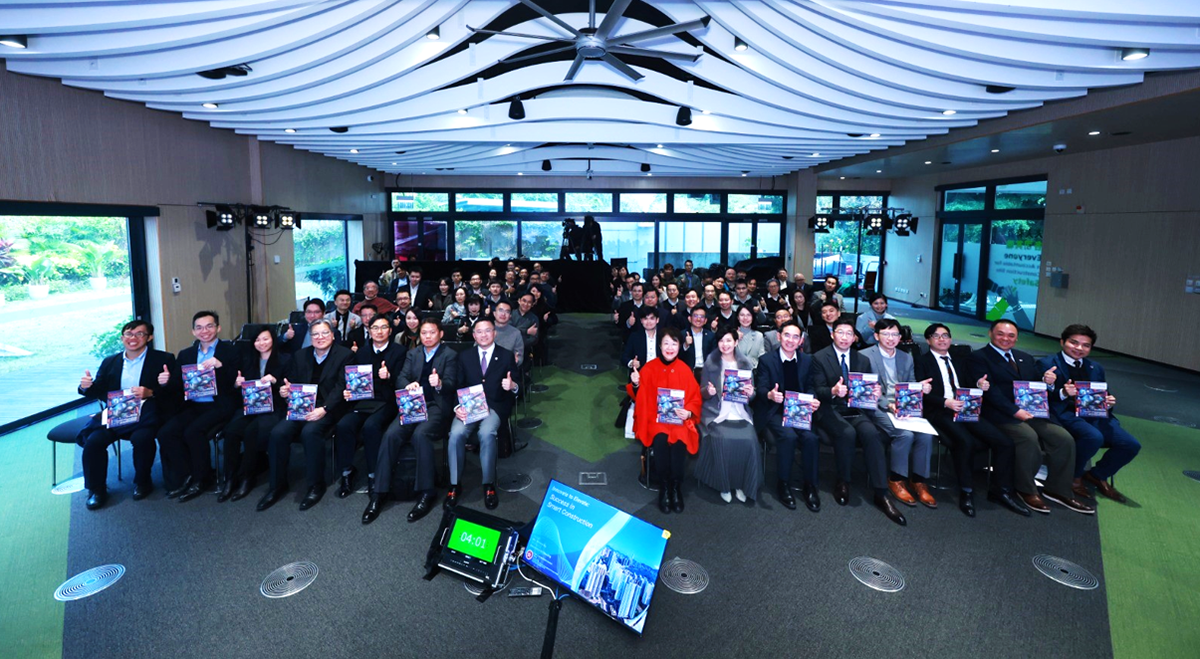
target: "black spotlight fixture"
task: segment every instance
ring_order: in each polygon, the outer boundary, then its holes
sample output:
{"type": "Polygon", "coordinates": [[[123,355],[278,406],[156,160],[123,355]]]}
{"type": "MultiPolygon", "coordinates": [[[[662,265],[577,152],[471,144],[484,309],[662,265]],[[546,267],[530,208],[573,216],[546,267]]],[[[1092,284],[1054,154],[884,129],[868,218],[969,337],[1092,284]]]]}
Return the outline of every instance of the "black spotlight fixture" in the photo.
{"type": "Polygon", "coordinates": [[[0,37],[0,45],[6,46],[19,49],[27,49],[27,37],[24,35],[4,35],[0,37]]]}
{"type": "Polygon", "coordinates": [[[735,36],[734,43],[734,47],[735,51],[742,52],[748,50],[748,44],[744,40],[739,37],[735,36]]]}
{"type": "Polygon", "coordinates": [[[273,223],[270,211],[266,209],[255,208],[252,213],[253,223],[253,227],[266,229],[271,227],[273,223]]]}
{"type": "Polygon", "coordinates": [[[300,219],[299,214],[287,209],[277,211],[275,222],[276,229],[291,230],[300,227],[300,219]]]}
{"type": "Polygon", "coordinates": [[[524,119],[526,115],[523,106],[523,104],[519,96],[513,99],[508,110],[508,117],[513,120],[520,120],[524,119]]]}
{"type": "Polygon", "coordinates": [[[893,227],[894,231],[897,236],[907,236],[916,231],[917,225],[919,218],[915,217],[910,213],[903,213],[896,216],[893,222],[893,227]]]}
{"type": "Polygon", "coordinates": [[[647,173],[651,172],[651,165],[648,163],[642,163],[640,168],[642,172],[647,173]]]}
{"type": "Polygon", "coordinates": [[[826,215],[814,215],[808,220],[809,228],[815,233],[829,233],[830,225],[830,218],[826,215]]]}
{"type": "Polygon", "coordinates": [[[679,108],[676,119],[676,124],[680,126],[689,126],[692,122],[692,116],[691,107],[684,106],[679,108]]]}
{"type": "Polygon", "coordinates": [[[340,134],[348,132],[349,128],[345,126],[340,126],[336,127],[331,127],[328,129],[332,132],[340,134]]]}
{"type": "Polygon", "coordinates": [[[440,26],[435,26],[426,34],[426,38],[432,40],[440,40],[440,26]]]}
{"type": "Polygon", "coordinates": [[[552,170],[552,165],[550,159],[544,159],[541,166],[542,171],[547,171],[547,172],[552,170]]]}
{"type": "Polygon", "coordinates": [[[213,210],[206,211],[206,223],[208,228],[214,228],[219,231],[227,231],[232,230],[238,220],[238,215],[234,208],[226,205],[216,205],[213,210]]]}
{"type": "Polygon", "coordinates": [[[866,235],[879,235],[887,230],[887,219],[883,214],[876,213],[866,216],[866,235]]]}

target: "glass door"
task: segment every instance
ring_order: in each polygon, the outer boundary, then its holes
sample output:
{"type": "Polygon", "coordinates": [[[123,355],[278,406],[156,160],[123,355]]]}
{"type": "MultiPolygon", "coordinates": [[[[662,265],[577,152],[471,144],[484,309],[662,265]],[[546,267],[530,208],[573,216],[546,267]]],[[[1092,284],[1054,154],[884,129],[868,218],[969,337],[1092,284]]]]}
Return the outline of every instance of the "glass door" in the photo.
{"type": "Polygon", "coordinates": [[[944,223],[942,227],[942,239],[939,270],[937,305],[939,309],[976,317],[979,307],[979,285],[983,227],[983,223],[944,223]]]}

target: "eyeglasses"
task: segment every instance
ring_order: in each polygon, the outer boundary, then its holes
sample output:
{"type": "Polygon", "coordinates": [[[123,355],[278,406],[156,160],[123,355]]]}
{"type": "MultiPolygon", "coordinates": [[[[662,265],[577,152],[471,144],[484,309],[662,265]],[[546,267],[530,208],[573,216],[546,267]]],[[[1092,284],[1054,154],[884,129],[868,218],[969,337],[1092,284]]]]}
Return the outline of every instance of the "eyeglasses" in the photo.
{"type": "Polygon", "coordinates": [[[878,334],[883,337],[887,337],[892,338],[901,336],[899,332],[889,331],[885,331],[878,334]]]}
{"type": "Polygon", "coordinates": [[[210,324],[200,325],[195,325],[193,329],[199,331],[204,330],[211,330],[216,329],[216,325],[211,323],[210,324]]]}
{"type": "Polygon", "coordinates": [[[311,337],[315,339],[318,338],[329,338],[334,335],[330,332],[312,332],[311,337]]]}
{"type": "Polygon", "coordinates": [[[949,339],[952,337],[946,333],[936,333],[930,336],[933,339],[949,339]]]}
{"type": "Polygon", "coordinates": [[[370,331],[386,331],[390,329],[389,325],[379,325],[369,327],[370,331]]]}
{"type": "Polygon", "coordinates": [[[122,338],[145,338],[150,335],[143,331],[126,331],[122,333],[122,338]]]}
{"type": "Polygon", "coordinates": [[[849,337],[854,336],[854,332],[851,330],[838,330],[833,332],[833,335],[840,336],[849,337]]]}

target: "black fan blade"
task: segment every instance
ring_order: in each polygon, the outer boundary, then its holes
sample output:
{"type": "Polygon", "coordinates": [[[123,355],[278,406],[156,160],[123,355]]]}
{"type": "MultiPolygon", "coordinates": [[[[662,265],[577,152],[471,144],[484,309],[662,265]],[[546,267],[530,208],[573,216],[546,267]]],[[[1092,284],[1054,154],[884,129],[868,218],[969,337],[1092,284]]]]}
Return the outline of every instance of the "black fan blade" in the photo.
{"type": "Polygon", "coordinates": [[[603,59],[623,74],[635,81],[641,80],[644,76],[611,54],[606,54],[603,59]]]}
{"type": "Polygon", "coordinates": [[[577,37],[581,35],[579,31],[563,21],[553,14],[549,12],[530,0],[520,0],[522,3],[553,22],[577,37]]]}
{"type": "Polygon", "coordinates": [[[631,0],[614,0],[597,30],[596,35],[602,38],[607,38],[609,34],[613,31],[625,11],[631,2],[631,0]]]}
{"type": "Polygon", "coordinates": [[[533,59],[570,50],[574,49],[574,44],[569,44],[562,47],[552,49],[545,51],[517,57],[500,60],[500,63],[508,64],[533,59]]]}
{"type": "Polygon", "coordinates": [[[475,33],[519,37],[549,41],[573,41],[573,38],[561,37],[546,37],[546,36],[512,32],[488,30],[487,29],[475,28],[468,26],[468,29],[475,33]]]}
{"type": "Polygon", "coordinates": [[[661,37],[702,28],[707,26],[712,18],[707,16],[703,18],[653,29],[613,38],[611,42],[615,43],[626,44],[655,39],[661,37]]]}
{"type": "Polygon", "coordinates": [[[623,46],[612,46],[608,48],[608,52],[619,54],[640,56],[655,57],[670,60],[693,62],[697,61],[700,56],[699,54],[689,54],[667,51],[640,48],[623,46]]]}
{"type": "Polygon", "coordinates": [[[578,53],[567,73],[563,81],[572,81],[583,63],[585,59],[584,54],[578,53]]]}

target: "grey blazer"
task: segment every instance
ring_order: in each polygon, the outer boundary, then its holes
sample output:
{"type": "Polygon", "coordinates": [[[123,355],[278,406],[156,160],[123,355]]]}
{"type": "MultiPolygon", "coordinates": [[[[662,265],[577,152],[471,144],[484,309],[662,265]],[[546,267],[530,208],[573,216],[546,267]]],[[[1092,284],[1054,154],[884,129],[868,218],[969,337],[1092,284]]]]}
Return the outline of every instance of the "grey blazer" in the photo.
{"type": "MultiPolygon", "coordinates": [[[[721,393],[723,386],[724,368],[719,350],[714,349],[705,360],[700,380],[700,390],[702,401],[701,420],[702,430],[706,432],[710,431],[710,424],[720,415],[721,393]],[[707,392],[707,385],[710,381],[718,392],[710,397],[707,392]]],[[[739,370],[753,370],[753,364],[742,352],[740,348],[735,348],[734,355],[739,370]]],[[[749,401],[746,405],[748,417],[754,418],[749,401]]],[[[751,391],[750,402],[754,400],[755,392],[751,391]]]]}
{"type": "MultiPolygon", "coordinates": [[[[886,377],[881,350],[877,344],[859,352],[870,361],[873,372],[880,376],[880,384],[884,391],[879,402],[880,409],[886,411],[890,403],[894,402],[894,390],[890,387],[885,386],[883,381],[886,377]]],[[[897,380],[892,384],[916,381],[913,357],[906,352],[897,349],[895,359],[896,376],[897,380]]]]}
{"type": "MultiPolygon", "coordinates": [[[[747,328],[743,329],[739,328],[743,333],[738,343],[737,347],[739,352],[749,359],[752,365],[750,368],[756,368],[758,360],[766,351],[764,343],[764,337],[762,333],[751,328],[747,328]]],[[[718,353],[718,350],[714,350],[713,353],[718,353]]]]}

